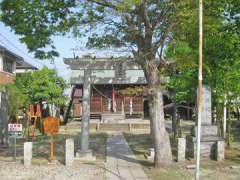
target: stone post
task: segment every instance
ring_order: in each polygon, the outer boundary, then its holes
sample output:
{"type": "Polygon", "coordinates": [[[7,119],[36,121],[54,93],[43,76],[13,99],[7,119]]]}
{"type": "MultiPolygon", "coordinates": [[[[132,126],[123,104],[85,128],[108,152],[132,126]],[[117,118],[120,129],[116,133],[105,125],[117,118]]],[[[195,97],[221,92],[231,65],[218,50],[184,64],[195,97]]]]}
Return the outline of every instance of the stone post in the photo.
{"type": "Polygon", "coordinates": [[[177,151],[177,160],[178,162],[185,161],[186,146],[186,139],[184,138],[178,138],[177,151]]]}
{"type": "Polygon", "coordinates": [[[129,109],[130,107],[130,115],[132,115],[133,111],[133,105],[132,96],[130,99],[129,109]]]}
{"type": "Polygon", "coordinates": [[[154,148],[150,148],[149,151],[149,156],[148,154],[147,159],[152,161],[153,160],[154,160],[155,153],[154,148]]]}
{"type": "Polygon", "coordinates": [[[217,144],[216,151],[216,159],[217,161],[221,161],[224,160],[225,145],[224,141],[217,141],[217,142],[216,146],[217,144]]]}
{"type": "Polygon", "coordinates": [[[132,124],[130,123],[128,124],[129,128],[129,132],[132,132],[132,124]]]}
{"type": "Polygon", "coordinates": [[[31,166],[32,156],[32,142],[25,142],[24,145],[24,166],[28,167],[31,166]]]}
{"type": "Polygon", "coordinates": [[[65,148],[65,165],[68,166],[72,166],[74,159],[74,139],[70,138],[68,139],[66,139],[65,148]]]}
{"type": "Polygon", "coordinates": [[[85,70],[84,72],[84,76],[83,93],[83,100],[82,117],[82,123],[81,136],[81,140],[80,149],[83,154],[89,150],[89,129],[90,111],[90,104],[91,86],[91,71],[89,70],[85,70]]]}
{"type": "Polygon", "coordinates": [[[124,108],[124,102],[122,100],[121,107],[121,112],[123,116],[125,115],[124,108]]]}

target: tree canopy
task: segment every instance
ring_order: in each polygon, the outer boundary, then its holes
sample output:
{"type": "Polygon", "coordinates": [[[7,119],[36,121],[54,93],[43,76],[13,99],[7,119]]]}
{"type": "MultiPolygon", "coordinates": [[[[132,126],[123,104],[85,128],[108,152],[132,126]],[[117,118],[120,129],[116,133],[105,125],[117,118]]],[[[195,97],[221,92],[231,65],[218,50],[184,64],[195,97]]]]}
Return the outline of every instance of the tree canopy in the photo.
{"type": "MultiPolygon", "coordinates": [[[[204,69],[203,67],[204,75],[204,83],[209,85],[213,88],[214,101],[223,102],[223,97],[225,93],[230,92],[236,98],[239,94],[239,85],[238,81],[239,77],[240,37],[240,23],[239,25],[240,18],[238,14],[240,5],[238,1],[218,1],[206,1],[204,5],[204,69]]],[[[193,3],[188,5],[182,13],[184,13],[186,17],[179,20],[183,23],[179,23],[173,32],[174,40],[169,45],[166,53],[167,59],[175,60],[175,72],[172,77],[171,75],[170,86],[176,88],[181,101],[191,99],[194,90],[197,86],[198,60],[198,13],[198,8],[196,4],[193,3]]]]}
{"type": "Polygon", "coordinates": [[[61,105],[64,104],[65,100],[63,96],[64,91],[67,86],[65,80],[61,77],[58,76],[56,70],[50,69],[49,70],[46,66],[40,70],[36,71],[35,71],[31,74],[31,78],[32,80],[28,86],[29,90],[30,90],[29,94],[32,101],[33,102],[39,102],[45,100],[46,100],[50,103],[53,103],[57,105],[61,105]]]}
{"type": "Polygon", "coordinates": [[[58,76],[56,71],[54,70],[49,69],[45,66],[43,69],[35,71],[32,73],[27,73],[19,75],[16,78],[16,82],[13,84],[7,85],[7,86],[9,93],[8,103],[9,105],[9,114],[14,116],[17,112],[19,108],[24,108],[28,109],[29,104],[32,103],[34,104],[43,101],[48,101],[48,103],[53,103],[58,106],[64,104],[66,99],[63,97],[63,93],[66,87],[67,87],[66,83],[63,78],[62,78],[58,76]]]}
{"type": "Polygon", "coordinates": [[[30,52],[34,52],[37,57],[44,58],[48,58],[58,55],[53,44],[52,37],[55,35],[64,35],[69,32],[79,37],[86,37],[88,40],[86,45],[89,47],[96,47],[100,48],[107,47],[118,47],[130,48],[132,52],[140,57],[147,54],[155,57],[157,51],[161,56],[165,45],[169,39],[173,26],[177,23],[176,14],[176,9],[182,4],[177,0],[164,1],[154,0],[126,0],[122,1],[114,0],[79,0],[81,1],[69,0],[54,1],[48,0],[44,1],[34,0],[12,0],[14,1],[3,0],[1,3],[1,20],[7,25],[11,27],[16,34],[20,35],[20,40],[26,44],[30,52]]]}

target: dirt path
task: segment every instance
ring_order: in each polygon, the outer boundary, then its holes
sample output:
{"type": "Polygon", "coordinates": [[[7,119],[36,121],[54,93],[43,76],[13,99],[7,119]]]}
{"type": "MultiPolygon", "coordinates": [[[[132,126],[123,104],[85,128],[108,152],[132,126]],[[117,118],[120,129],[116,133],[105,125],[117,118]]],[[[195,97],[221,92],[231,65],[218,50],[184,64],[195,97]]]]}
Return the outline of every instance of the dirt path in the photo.
{"type": "Polygon", "coordinates": [[[2,161],[0,163],[0,179],[3,180],[80,180],[78,179],[85,180],[96,180],[96,176],[98,180],[104,180],[105,178],[105,172],[104,168],[98,167],[94,165],[84,164],[77,164],[72,167],[67,167],[61,164],[55,165],[34,165],[29,168],[25,168],[21,163],[6,162],[2,161]]]}

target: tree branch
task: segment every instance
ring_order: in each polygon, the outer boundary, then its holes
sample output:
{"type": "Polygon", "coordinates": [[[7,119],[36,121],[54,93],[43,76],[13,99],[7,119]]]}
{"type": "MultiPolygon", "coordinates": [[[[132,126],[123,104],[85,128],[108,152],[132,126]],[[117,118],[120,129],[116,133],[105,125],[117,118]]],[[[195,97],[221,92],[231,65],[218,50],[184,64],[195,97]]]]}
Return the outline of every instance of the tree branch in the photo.
{"type": "Polygon", "coordinates": [[[152,25],[149,18],[146,5],[146,0],[144,0],[143,4],[142,5],[142,17],[145,25],[148,30],[152,30],[152,25]]]}
{"type": "Polygon", "coordinates": [[[100,1],[96,0],[88,0],[88,1],[96,4],[101,6],[110,8],[115,9],[117,9],[117,7],[111,3],[106,1],[107,0],[98,0],[100,1]]]}
{"type": "Polygon", "coordinates": [[[157,51],[158,50],[160,46],[162,46],[166,39],[169,37],[169,33],[171,32],[172,28],[176,23],[175,22],[171,22],[165,30],[166,31],[162,31],[161,34],[161,35],[158,40],[155,41],[155,43],[153,43],[153,47],[154,51],[157,51]]]}

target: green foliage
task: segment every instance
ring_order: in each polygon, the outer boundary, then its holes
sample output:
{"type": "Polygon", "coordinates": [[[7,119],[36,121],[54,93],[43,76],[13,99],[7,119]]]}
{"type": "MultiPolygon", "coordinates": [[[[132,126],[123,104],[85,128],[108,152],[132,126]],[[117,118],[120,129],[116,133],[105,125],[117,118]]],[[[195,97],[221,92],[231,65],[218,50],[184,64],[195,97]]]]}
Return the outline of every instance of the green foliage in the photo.
{"type": "MultiPolygon", "coordinates": [[[[204,5],[204,63],[203,67],[204,83],[210,85],[212,88],[215,104],[223,102],[223,97],[225,93],[228,94],[228,99],[235,99],[240,95],[239,77],[240,37],[240,28],[239,24],[240,20],[238,13],[240,9],[240,1],[224,1],[220,0],[218,1],[206,1],[204,5]]],[[[177,93],[177,97],[184,93],[187,95],[179,99],[189,100],[193,94],[189,90],[197,86],[198,62],[198,6],[192,2],[185,1],[186,3],[182,13],[183,13],[185,18],[181,18],[177,26],[178,28],[174,29],[173,34],[173,39],[167,48],[166,55],[169,59],[174,60],[176,65],[175,73],[170,80],[170,86],[176,88],[177,93]]]]}
{"type": "Polygon", "coordinates": [[[26,86],[30,89],[29,96],[31,97],[31,101],[36,103],[41,101],[46,100],[50,103],[53,103],[57,105],[61,105],[65,103],[65,98],[62,96],[65,88],[67,87],[65,82],[63,78],[57,76],[57,72],[55,70],[49,69],[45,67],[40,70],[36,71],[34,71],[31,75],[31,77],[32,81],[26,86]]]}
{"type": "Polygon", "coordinates": [[[190,102],[190,103],[195,101],[196,88],[197,84],[196,80],[197,78],[197,71],[194,69],[186,69],[176,74],[172,74],[170,77],[170,79],[166,86],[166,87],[170,89],[174,89],[176,93],[176,102],[180,104],[181,103],[186,103],[190,102]]]}
{"type": "Polygon", "coordinates": [[[11,85],[7,85],[8,95],[8,113],[10,116],[11,117],[15,116],[20,108],[27,108],[28,103],[29,105],[30,100],[27,95],[23,93],[22,89],[18,88],[17,85],[13,84],[9,84],[11,85]]]}
{"type": "Polygon", "coordinates": [[[6,25],[11,27],[16,34],[20,35],[20,40],[25,43],[30,51],[35,53],[38,58],[50,58],[58,55],[53,44],[52,37],[55,35],[66,35],[66,33],[71,33],[75,36],[82,38],[88,39],[87,46],[90,47],[104,48],[108,47],[125,48],[134,52],[135,56],[143,58],[147,57],[154,58],[159,50],[164,48],[170,38],[170,34],[178,19],[182,17],[182,14],[178,14],[176,10],[181,8],[182,2],[178,0],[171,0],[167,1],[161,0],[126,0],[122,1],[116,0],[80,0],[82,1],[68,0],[53,1],[51,0],[42,1],[36,0],[3,0],[1,3],[1,19],[6,25]]]}
{"type": "Polygon", "coordinates": [[[75,7],[75,1],[71,0],[57,1],[47,0],[43,1],[37,0],[13,0],[9,1],[5,0],[1,2],[1,19],[6,25],[11,26],[16,34],[20,35],[20,40],[27,45],[30,52],[35,52],[35,55],[41,58],[49,58],[53,56],[57,56],[58,54],[55,50],[55,48],[52,43],[51,36],[54,35],[64,34],[69,31],[69,26],[74,23],[74,18],[68,15],[72,12],[71,8],[75,7]],[[48,47],[48,50],[45,48],[48,47]]]}
{"type": "Polygon", "coordinates": [[[234,139],[233,135],[232,124],[232,118],[230,114],[227,121],[227,135],[226,140],[228,149],[229,148],[231,148],[232,143],[234,139]]]}
{"type": "Polygon", "coordinates": [[[13,115],[12,116],[16,115],[19,108],[24,108],[28,109],[28,107],[30,103],[37,103],[46,100],[50,103],[53,103],[58,106],[64,104],[66,99],[63,95],[64,90],[67,86],[63,78],[57,76],[57,72],[54,70],[49,69],[45,67],[40,70],[34,71],[33,73],[29,73],[18,75],[16,78],[16,82],[13,84],[7,85],[7,87],[9,95],[8,101],[9,107],[9,115],[13,115]]]}

